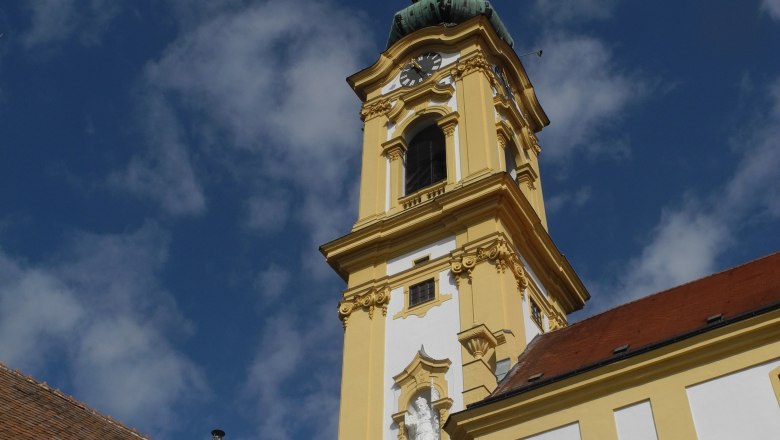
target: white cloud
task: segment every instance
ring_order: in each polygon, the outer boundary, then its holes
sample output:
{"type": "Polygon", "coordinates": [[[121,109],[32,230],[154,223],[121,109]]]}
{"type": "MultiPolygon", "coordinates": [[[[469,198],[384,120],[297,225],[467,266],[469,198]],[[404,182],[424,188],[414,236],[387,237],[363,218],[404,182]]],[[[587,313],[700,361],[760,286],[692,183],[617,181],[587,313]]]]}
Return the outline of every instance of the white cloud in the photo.
{"type": "Polygon", "coordinates": [[[579,21],[585,21],[593,19],[606,19],[611,17],[617,4],[617,0],[536,0],[534,4],[534,11],[546,22],[559,23],[579,21]]]}
{"type": "Polygon", "coordinates": [[[170,106],[162,96],[149,93],[142,100],[144,131],[150,144],[147,152],[133,158],[124,171],[112,173],[109,180],[112,184],[140,196],[149,198],[157,202],[164,211],[173,215],[189,215],[201,213],[205,208],[206,201],[203,189],[195,174],[187,145],[183,141],[179,121],[170,106]]]}
{"type": "Polygon", "coordinates": [[[32,10],[31,28],[23,35],[23,43],[29,47],[61,42],[77,35],[82,44],[89,45],[99,44],[103,34],[108,28],[111,22],[121,11],[121,3],[111,0],[39,0],[25,3],[32,10]]]}
{"type": "Polygon", "coordinates": [[[196,365],[171,346],[169,339],[192,326],[180,316],[172,296],[158,285],[157,274],[167,259],[167,236],[154,225],[147,225],[133,233],[115,235],[75,234],[54,259],[36,264],[25,264],[0,251],[0,357],[12,367],[19,367],[39,375],[47,372],[46,365],[57,364],[57,370],[67,376],[66,390],[87,403],[132,425],[143,425],[146,429],[162,431],[175,418],[176,408],[205,389],[205,383],[196,365]]]}
{"type": "Polygon", "coordinates": [[[574,191],[561,193],[554,196],[545,202],[545,206],[548,213],[552,213],[560,211],[563,209],[576,209],[582,207],[591,199],[592,192],[591,187],[587,186],[574,191]]]}
{"type": "Polygon", "coordinates": [[[603,41],[589,36],[556,34],[545,39],[539,46],[544,49],[544,57],[529,64],[528,68],[540,101],[553,124],[541,131],[540,140],[544,153],[542,158],[556,162],[571,161],[579,150],[591,155],[604,155],[623,156],[629,153],[624,140],[617,142],[604,133],[617,124],[626,110],[645,95],[648,85],[638,75],[624,71],[617,64],[613,58],[611,51],[603,41]]]}
{"type": "Polygon", "coordinates": [[[264,194],[254,194],[247,202],[247,215],[246,224],[248,228],[263,234],[277,232],[283,228],[287,222],[290,205],[290,194],[281,190],[280,192],[267,192],[264,194]]]}
{"type": "Polygon", "coordinates": [[[263,438],[276,439],[298,438],[331,439],[336,437],[338,414],[338,400],[341,330],[332,307],[307,308],[305,315],[283,313],[266,320],[263,330],[263,338],[254,361],[249,371],[245,398],[257,399],[258,429],[263,438]]]}
{"type": "Polygon", "coordinates": [[[312,237],[333,239],[332,230],[343,232],[349,223],[340,214],[338,227],[326,219],[334,213],[353,212],[345,205],[343,195],[356,179],[355,169],[360,143],[359,101],[345,84],[345,77],[361,68],[370,43],[365,37],[366,30],[355,16],[326,2],[297,0],[290,2],[263,2],[244,7],[225,7],[207,14],[187,13],[182,34],[166,48],[159,60],[148,64],[141,89],[161,102],[160,107],[177,110],[171,118],[160,118],[150,111],[149,119],[157,119],[147,138],[147,151],[137,156],[124,172],[121,180],[130,191],[152,198],[173,214],[199,212],[203,206],[203,187],[208,185],[204,171],[220,173],[212,168],[228,163],[243,170],[228,170],[232,174],[246,176],[250,166],[255,179],[262,182],[246,202],[250,210],[247,224],[261,232],[272,232],[279,229],[269,218],[295,221],[312,230],[312,237]],[[279,194],[304,192],[302,206],[279,202],[279,194]],[[197,164],[210,170],[195,170],[190,157],[206,157],[197,164]],[[249,161],[229,158],[250,157],[249,161]],[[171,133],[162,140],[160,133],[171,133]]]}
{"type": "Polygon", "coordinates": [[[780,0],[762,0],[761,6],[762,10],[766,11],[773,19],[780,21],[780,0]]]}
{"type": "Polygon", "coordinates": [[[290,272],[287,270],[276,264],[271,264],[259,273],[255,279],[255,287],[265,300],[269,301],[275,299],[286,290],[290,280],[290,272]]]}
{"type": "Polygon", "coordinates": [[[725,177],[724,184],[699,197],[689,197],[681,206],[665,210],[657,227],[638,256],[630,260],[615,286],[610,288],[615,294],[594,304],[596,309],[623,302],[689,281],[711,273],[718,268],[718,259],[725,255],[739,243],[740,232],[755,222],[772,222],[780,218],[780,193],[774,189],[780,188],[780,78],[769,89],[770,104],[768,110],[756,109],[756,114],[763,114],[756,126],[749,126],[744,134],[733,141],[742,155],[731,175],[725,177]]]}

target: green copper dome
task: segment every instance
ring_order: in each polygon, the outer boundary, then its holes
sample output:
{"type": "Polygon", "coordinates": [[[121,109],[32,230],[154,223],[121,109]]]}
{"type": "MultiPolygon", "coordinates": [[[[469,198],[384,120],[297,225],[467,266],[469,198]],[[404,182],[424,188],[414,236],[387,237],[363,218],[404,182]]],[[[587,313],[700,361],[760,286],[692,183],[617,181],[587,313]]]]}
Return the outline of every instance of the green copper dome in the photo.
{"type": "Polygon", "coordinates": [[[513,40],[503,23],[488,0],[412,0],[412,4],[396,13],[393,22],[387,44],[387,49],[404,36],[422,28],[444,24],[459,24],[478,15],[483,15],[487,17],[497,33],[509,46],[513,46],[513,40]]]}

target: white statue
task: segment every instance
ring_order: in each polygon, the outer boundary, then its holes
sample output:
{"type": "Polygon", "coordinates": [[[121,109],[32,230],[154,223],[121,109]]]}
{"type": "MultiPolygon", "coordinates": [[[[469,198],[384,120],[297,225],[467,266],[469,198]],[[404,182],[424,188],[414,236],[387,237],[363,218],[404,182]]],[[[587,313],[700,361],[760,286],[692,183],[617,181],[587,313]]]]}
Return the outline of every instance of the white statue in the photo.
{"type": "Polygon", "coordinates": [[[426,399],[421,396],[415,400],[413,405],[409,407],[404,417],[404,423],[408,430],[409,436],[409,440],[439,440],[439,422],[438,418],[426,399]]]}

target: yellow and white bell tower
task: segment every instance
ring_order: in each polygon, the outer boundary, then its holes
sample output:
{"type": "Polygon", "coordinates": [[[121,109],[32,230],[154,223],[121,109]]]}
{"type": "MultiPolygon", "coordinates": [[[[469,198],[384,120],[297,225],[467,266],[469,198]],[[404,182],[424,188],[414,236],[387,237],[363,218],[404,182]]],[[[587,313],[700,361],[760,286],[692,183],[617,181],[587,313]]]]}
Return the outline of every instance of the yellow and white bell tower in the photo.
{"type": "Polygon", "coordinates": [[[337,308],[344,327],[344,342],[339,439],[390,439],[447,438],[441,429],[448,415],[486,397],[535,335],[566,325],[566,315],[581,308],[590,295],[547,233],[538,158],[541,151],[535,134],[549,123],[503,24],[488,1],[417,0],[396,15],[387,49],[375,64],[347,79],[363,103],[364,132],[358,220],[349,234],[320,247],[329,264],[348,283],[337,308]]]}

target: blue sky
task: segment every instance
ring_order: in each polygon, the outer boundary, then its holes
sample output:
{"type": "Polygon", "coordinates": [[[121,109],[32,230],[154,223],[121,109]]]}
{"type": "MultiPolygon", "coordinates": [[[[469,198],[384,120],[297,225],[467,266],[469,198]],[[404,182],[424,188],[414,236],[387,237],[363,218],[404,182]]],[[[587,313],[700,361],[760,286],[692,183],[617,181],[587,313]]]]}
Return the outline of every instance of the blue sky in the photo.
{"type": "MultiPolygon", "coordinates": [[[[331,439],[336,430],[342,330],[335,309],[343,284],[326,265],[316,247],[347,232],[355,218],[360,142],[359,102],[343,79],[373,62],[384,47],[393,13],[409,2],[162,0],[158,1],[43,0],[3,2],[0,15],[0,359],[159,439],[206,438],[213,427],[222,427],[230,439],[331,439]]],[[[541,133],[543,181],[551,235],[591,291],[592,301],[576,318],[780,250],[780,0],[620,2],[613,0],[492,0],[522,53],[542,48],[544,56],[523,58],[541,103],[553,123],[541,133]]]]}

